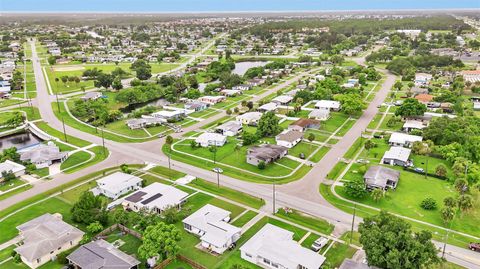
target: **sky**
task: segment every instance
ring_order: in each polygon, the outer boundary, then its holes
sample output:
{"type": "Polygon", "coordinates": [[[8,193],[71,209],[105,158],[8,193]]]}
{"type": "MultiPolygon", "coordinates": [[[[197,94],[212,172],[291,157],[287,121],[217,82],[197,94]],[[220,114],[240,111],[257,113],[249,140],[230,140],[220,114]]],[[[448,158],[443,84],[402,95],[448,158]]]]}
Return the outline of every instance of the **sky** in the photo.
{"type": "Polygon", "coordinates": [[[240,11],[298,11],[309,10],[313,11],[330,10],[377,10],[408,9],[463,9],[480,8],[480,0],[369,0],[0,0],[0,12],[73,12],[77,11],[82,12],[206,12],[221,11],[225,12],[240,11]]]}

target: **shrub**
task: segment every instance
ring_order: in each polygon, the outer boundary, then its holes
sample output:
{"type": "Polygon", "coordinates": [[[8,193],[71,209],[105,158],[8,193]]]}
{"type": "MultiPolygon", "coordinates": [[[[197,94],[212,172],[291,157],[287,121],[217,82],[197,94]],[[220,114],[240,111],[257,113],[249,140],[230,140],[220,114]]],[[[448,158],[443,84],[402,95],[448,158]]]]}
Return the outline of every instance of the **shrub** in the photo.
{"type": "Polygon", "coordinates": [[[261,170],[265,169],[266,165],[264,161],[260,161],[257,166],[260,170],[261,170]]]}
{"type": "Polygon", "coordinates": [[[423,200],[420,205],[421,207],[422,208],[426,210],[435,210],[437,208],[437,204],[435,200],[433,198],[429,197],[423,200]]]}

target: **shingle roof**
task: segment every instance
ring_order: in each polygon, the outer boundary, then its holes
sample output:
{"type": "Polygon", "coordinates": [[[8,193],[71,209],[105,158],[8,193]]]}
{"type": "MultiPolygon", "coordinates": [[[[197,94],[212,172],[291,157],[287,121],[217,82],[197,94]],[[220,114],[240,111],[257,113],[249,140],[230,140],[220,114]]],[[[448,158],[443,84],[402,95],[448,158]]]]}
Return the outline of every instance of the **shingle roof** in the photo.
{"type": "Polygon", "coordinates": [[[364,175],[365,182],[367,185],[374,186],[379,186],[385,188],[388,180],[398,182],[398,180],[400,176],[400,172],[396,170],[381,166],[371,166],[364,175]]]}

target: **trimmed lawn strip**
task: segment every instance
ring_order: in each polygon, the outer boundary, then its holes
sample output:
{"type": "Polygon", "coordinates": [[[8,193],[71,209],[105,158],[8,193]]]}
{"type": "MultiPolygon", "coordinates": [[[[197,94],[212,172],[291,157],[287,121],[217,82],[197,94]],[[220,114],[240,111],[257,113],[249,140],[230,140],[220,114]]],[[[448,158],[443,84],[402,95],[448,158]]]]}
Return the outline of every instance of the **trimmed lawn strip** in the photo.
{"type": "Polygon", "coordinates": [[[185,173],[181,172],[161,166],[156,166],[149,170],[149,171],[164,177],[169,179],[176,180],[186,175],[185,173]]]}
{"type": "Polygon", "coordinates": [[[299,211],[292,209],[292,212],[286,212],[283,208],[278,210],[276,216],[290,221],[302,226],[306,227],[324,234],[329,235],[333,230],[335,226],[322,219],[316,218],[299,211]]]}
{"type": "Polygon", "coordinates": [[[248,211],[239,218],[233,222],[231,224],[238,227],[242,227],[246,224],[257,215],[257,213],[253,211],[248,211]]]}
{"type": "Polygon", "coordinates": [[[67,169],[75,165],[85,162],[89,160],[91,156],[90,154],[84,151],[78,151],[71,155],[60,165],[60,169],[63,170],[67,169]]]}
{"type": "Polygon", "coordinates": [[[0,195],[0,201],[8,198],[22,192],[32,188],[33,186],[29,184],[26,185],[21,187],[20,187],[16,189],[0,195]]]}
{"type": "Polygon", "coordinates": [[[92,152],[94,153],[94,155],[93,159],[88,162],[82,164],[66,171],[64,173],[70,174],[85,168],[92,165],[96,164],[104,160],[108,157],[108,150],[109,149],[105,148],[105,154],[102,146],[96,146],[88,149],[92,152]]]}
{"type": "Polygon", "coordinates": [[[45,122],[41,121],[43,122],[38,122],[34,123],[37,127],[48,134],[58,138],[62,141],[72,144],[79,147],[84,147],[90,145],[91,143],[75,137],[71,136],[67,134],[67,140],[65,140],[65,138],[64,133],[55,129],[51,127],[45,122]]]}
{"type": "Polygon", "coordinates": [[[333,245],[325,255],[326,261],[330,264],[331,268],[338,268],[345,258],[352,258],[356,251],[357,250],[345,244],[343,244],[335,242],[333,245]]]}

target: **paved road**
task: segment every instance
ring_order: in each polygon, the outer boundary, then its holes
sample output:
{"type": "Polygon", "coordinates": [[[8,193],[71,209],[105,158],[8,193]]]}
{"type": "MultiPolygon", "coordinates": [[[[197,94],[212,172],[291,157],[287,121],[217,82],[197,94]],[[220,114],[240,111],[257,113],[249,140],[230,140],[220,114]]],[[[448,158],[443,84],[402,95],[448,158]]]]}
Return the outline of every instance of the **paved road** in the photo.
{"type": "MultiPolygon", "coordinates": [[[[358,120],[342,140],[335,144],[319,163],[301,180],[277,187],[277,206],[286,206],[294,208],[324,219],[336,225],[335,235],[339,235],[348,230],[351,225],[352,216],[327,203],[318,192],[318,186],[324,180],[326,175],[359,136],[377,112],[377,106],[382,103],[395,80],[394,76],[388,75],[386,81],[362,116],[358,120]]],[[[123,163],[133,163],[152,162],[164,166],[168,166],[168,160],[161,150],[162,140],[148,142],[125,144],[106,140],[106,145],[112,154],[108,159],[101,163],[70,175],[60,175],[54,179],[45,183],[36,185],[31,189],[0,202],[0,210],[34,195],[99,169],[123,163]]],[[[34,71],[37,84],[37,99],[35,100],[43,119],[49,123],[54,129],[62,130],[62,124],[53,113],[50,102],[51,98],[49,95],[34,44],[32,44],[32,55],[34,71]]],[[[221,175],[221,185],[245,192],[264,199],[268,205],[272,205],[272,186],[248,182],[221,175]]],[[[471,264],[477,264],[480,268],[480,256],[465,249],[448,246],[447,251],[453,253],[446,258],[468,268],[474,268],[471,264]],[[468,262],[459,257],[469,257],[468,262]]],[[[214,182],[218,181],[215,173],[176,161],[172,161],[173,168],[178,170],[214,182]]],[[[66,126],[67,134],[101,145],[101,138],[66,126]]],[[[221,114],[200,123],[202,125],[221,117],[221,114]]],[[[200,124],[186,128],[186,131],[198,128],[200,124]]],[[[272,210],[266,206],[265,211],[272,210]]],[[[357,218],[356,225],[361,219],[357,218]]],[[[357,60],[362,63],[362,58],[357,60]]]]}

